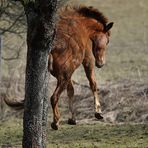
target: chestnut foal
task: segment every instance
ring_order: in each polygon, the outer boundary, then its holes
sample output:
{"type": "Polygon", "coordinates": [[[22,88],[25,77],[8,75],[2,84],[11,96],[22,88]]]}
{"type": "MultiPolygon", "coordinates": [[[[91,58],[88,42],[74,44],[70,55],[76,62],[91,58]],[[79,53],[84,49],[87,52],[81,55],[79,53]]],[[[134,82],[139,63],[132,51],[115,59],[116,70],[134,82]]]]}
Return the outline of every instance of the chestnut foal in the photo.
{"type": "Polygon", "coordinates": [[[60,115],[58,109],[58,100],[60,96],[64,89],[67,89],[67,94],[69,98],[69,108],[71,113],[71,117],[68,121],[69,124],[76,124],[75,114],[75,110],[73,104],[74,89],[71,77],[74,71],[82,64],[83,64],[87,78],[89,81],[90,87],[93,93],[95,105],[95,117],[98,119],[102,119],[101,107],[99,97],[97,92],[97,88],[96,81],[94,75],[94,65],[100,69],[105,63],[105,53],[107,45],[109,42],[110,30],[114,23],[108,23],[107,19],[102,13],[95,9],[91,7],[82,7],[76,8],[72,8],[66,8],[59,13],[59,20],[56,27],[56,35],[54,43],[54,47],[49,56],[49,70],[53,76],[57,78],[57,85],[55,90],[51,98],[51,103],[53,110],[53,121],[51,127],[56,130],[58,129],[60,115]]]}

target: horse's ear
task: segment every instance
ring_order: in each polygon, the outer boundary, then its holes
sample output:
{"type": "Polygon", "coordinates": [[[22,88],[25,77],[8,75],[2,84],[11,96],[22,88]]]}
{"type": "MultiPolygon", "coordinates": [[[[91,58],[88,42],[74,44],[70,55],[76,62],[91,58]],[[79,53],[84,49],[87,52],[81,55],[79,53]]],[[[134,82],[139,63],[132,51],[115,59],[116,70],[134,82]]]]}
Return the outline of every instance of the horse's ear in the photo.
{"type": "Polygon", "coordinates": [[[108,32],[113,26],[114,22],[109,23],[107,26],[106,24],[105,31],[106,32],[108,32]]]}

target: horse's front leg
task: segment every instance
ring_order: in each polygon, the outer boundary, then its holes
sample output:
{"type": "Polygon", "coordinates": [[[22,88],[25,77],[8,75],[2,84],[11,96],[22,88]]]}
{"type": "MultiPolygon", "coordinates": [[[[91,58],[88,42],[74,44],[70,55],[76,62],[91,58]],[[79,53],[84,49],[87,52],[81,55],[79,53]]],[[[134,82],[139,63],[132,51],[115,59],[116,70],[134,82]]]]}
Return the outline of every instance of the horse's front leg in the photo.
{"type": "Polygon", "coordinates": [[[72,125],[76,125],[75,113],[74,100],[74,89],[72,81],[70,80],[67,86],[67,94],[69,98],[69,110],[71,114],[71,118],[68,119],[68,124],[72,125]]]}
{"type": "Polygon", "coordinates": [[[58,130],[59,121],[60,115],[60,114],[58,110],[58,100],[61,94],[66,87],[66,82],[64,81],[58,81],[57,86],[52,96],[51,97],[51,103],[53,111],[53,123],[52,121],[51,126],[54,130],[58,130]]]}
{"type": "Polygon", "coordinates": [[[89,81],[90,87],[93,93],[95,106],[95,117],[98,119],[103,119],[102,113],[101,110],[100,100],[98,94],[97,90],[97,86],[94,74],[94,68],[93,64],[87,64],[83,63],[83,64],[85,71],[87,77],[89,81]]]}

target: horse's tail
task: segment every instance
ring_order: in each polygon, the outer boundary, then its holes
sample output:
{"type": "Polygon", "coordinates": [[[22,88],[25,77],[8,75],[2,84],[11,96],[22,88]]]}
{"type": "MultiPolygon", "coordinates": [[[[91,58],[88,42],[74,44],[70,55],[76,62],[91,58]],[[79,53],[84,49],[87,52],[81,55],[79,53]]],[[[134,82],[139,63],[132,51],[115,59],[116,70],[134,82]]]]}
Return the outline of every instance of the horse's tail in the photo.
{"type": "Polygon", "coordinates": [[[4,102],[10,107],[14,108],[16,110],[20,110],[24,109],[24,100],[11,100],[6,97],[4,97],[4,102]]]}

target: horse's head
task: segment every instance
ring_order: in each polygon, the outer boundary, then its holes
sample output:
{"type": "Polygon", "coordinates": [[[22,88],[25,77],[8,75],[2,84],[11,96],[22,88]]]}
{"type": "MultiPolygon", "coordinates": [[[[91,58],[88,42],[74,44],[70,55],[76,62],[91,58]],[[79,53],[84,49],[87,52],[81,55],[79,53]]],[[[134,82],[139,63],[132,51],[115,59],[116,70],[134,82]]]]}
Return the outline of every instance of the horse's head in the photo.
{"type": "Polygon", "coordinates": [[[113,22],[112,22],[107,25],[106,26],[103,31],[96,31],[91,39],[93,43],[93,52],[95,59],[95,65],[99,68],[101,68],[105,63],[105,56],[106,48],[109,42],[109,31],[112,27],[113,26],[113,22]]]}

